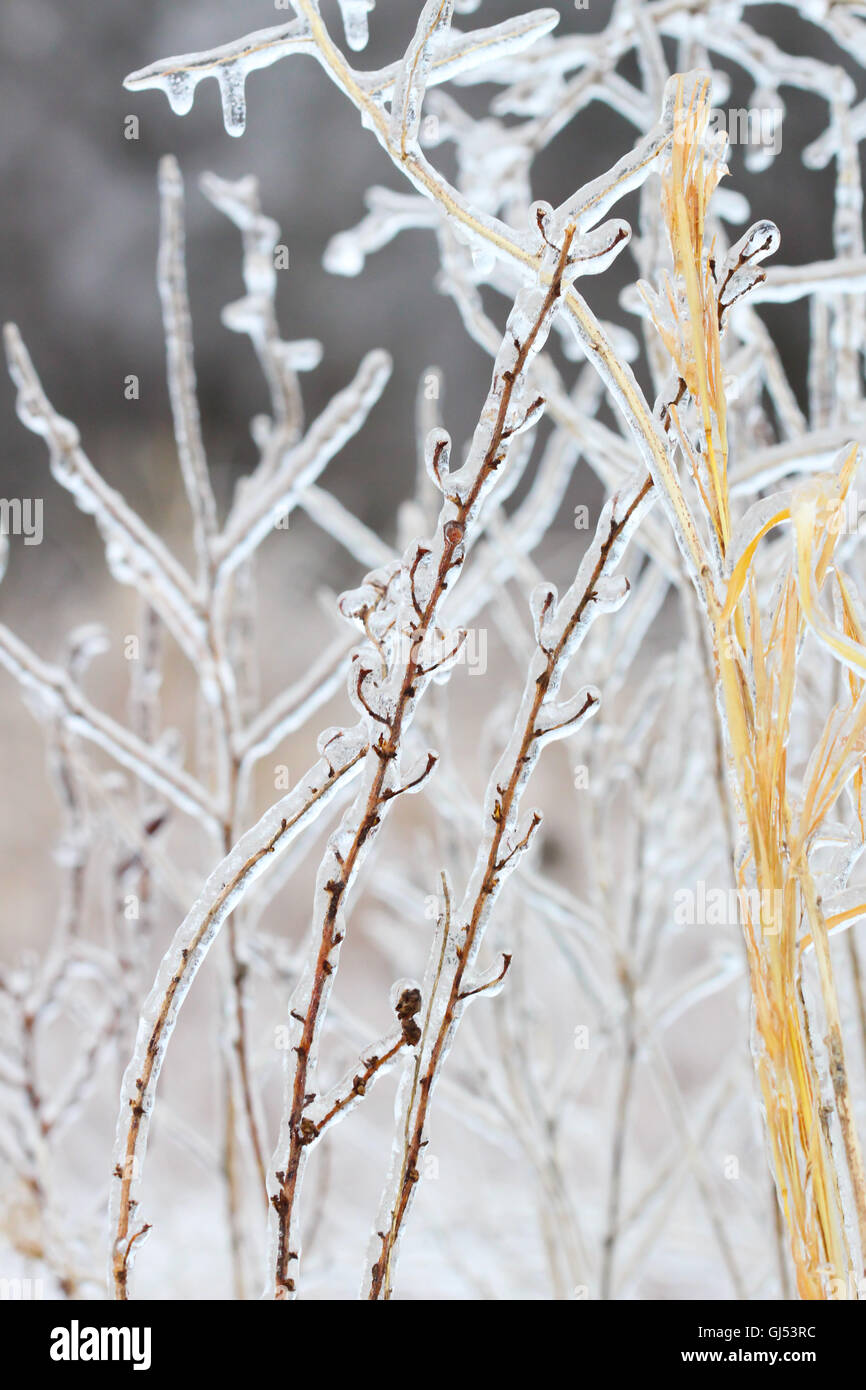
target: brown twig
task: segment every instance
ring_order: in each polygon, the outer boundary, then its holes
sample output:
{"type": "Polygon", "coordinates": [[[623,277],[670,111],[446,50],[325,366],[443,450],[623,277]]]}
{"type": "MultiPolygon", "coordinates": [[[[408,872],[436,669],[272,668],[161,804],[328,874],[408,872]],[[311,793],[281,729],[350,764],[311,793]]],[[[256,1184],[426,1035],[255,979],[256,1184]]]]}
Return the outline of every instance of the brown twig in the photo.
{"type": "Polygon", "coordinates": [[[197,967],[197,953],[227,906],[261,861],[274,853],[278,845],[309,812],[311,806],[332,790],[335,782],[361,761],[367,750],[363,748],[341,768],[334,771],[291,819],[283,819],[279,827],[259,849],[247,859],[216,895],[189,943],[181,952],[181,962],[169,982],[147,1040],[145,1059],[140,1076],[135,1079],[135,1094],[129,1100],[130,1114],[127,1130],[124,1161],[115,1168],[114,1177],[120,1184],[112,1270],[116,1299],[128,1299],[129,1248],[126,1243],[137,1204],[132,1197],[132,1188],[136,1179],[139,1139],[146,1105],[150,1106],[159,1071],[163,1041],[171,1021],[176,1002],[197,967]]]}
{"type": "Polygon", "coordinates": [[[305,1147],[302,1126],[309,1084],[310,1056],[326,996],[326,984],[333,968],[329,959],[335,945],[335,930],[340,905],[354,879],[356,867],[365,844],[378,828],[387,800],[386,775],[399,750],[404,721],[423,673],[415,654],[431,629],[451,577],[463,563],[466,531],[487,482],[503,461],[501,450],[511,402],[543,326],[561,298],[569,251],[575,233],[572,227],[563,239],[557,266],[537,316],[524,341],[515,344],[516,354],[513,367],[504,372],[496,419],[483,459],[465,496],[449,496],[448,502],[455,513],[442,522],[442,552],[430,594],[413,628],[413,648],[406,663],[396,701],[385,730],[370,749],[377,761],[365,808],[337,876],[327,883],[328,905],[324,918],[313,973],[313,983],[296,1052],[288,1119],[288,1151],[285,1162],[280,1164],[279,1191],[271,1196],[278,1220],[275,1268],[275,1297],[284,1298],[295,1292],[296,1284],[288,1269],[299,1261],[299,1252],[292,1248],[291,1229],[294,1221],[300,1170],[305,1147]]]}
{"type": "MultiPolygon", "coordinates": [[[[368,1299],[390,1298],[391,1261],[418,1180],[418,1162],[424,1136],[429,1105],[442,1060],[465,1001],[464,976],[478,942],[490,906],[500,887],[500,871],[514,857],[514,849],[503,858],[501,854],[504,838],[516,815],[519,796],[528,773],[540,750],[540,714],[550,691],[557,688],[575,633],[597,591],[597,587],[615,551],[616,543],[650,496],[654,483],[647,477],[621,516],[611,513],[608,533],[601,541],[592,573],[570,614],[555,645],[547,652],[540,648],[545,658],[544,668],[534,681],[534,691],[506,786],[498,786],[499,796],[494,808],[485,872],[466,925],[458,933],[457,958],[442,1018],[428,1060],[419,1081],[417,1104],[413,1099],[414,1117],[406,1136],[399,1188],[387,1232],[378,1233],[382,1243],[381,1254],[372,1267],[368,1299]]],[[[525,848],[540,818],[534,815],[531,826],[520,845],[525,848]]],[[[586,714],[596,698],[588,693],[581,713],[586,714]]]]}

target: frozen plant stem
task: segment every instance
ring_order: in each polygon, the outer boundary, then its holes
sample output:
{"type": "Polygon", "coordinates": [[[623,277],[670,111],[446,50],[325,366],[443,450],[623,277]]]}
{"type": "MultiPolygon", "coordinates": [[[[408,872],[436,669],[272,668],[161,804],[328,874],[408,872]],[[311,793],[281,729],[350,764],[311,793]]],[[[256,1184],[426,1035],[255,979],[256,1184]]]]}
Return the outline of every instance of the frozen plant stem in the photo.
{"type": "Polygon", "coordinates": [[[373,1264],[368,1299],[390,1298],[396,1249],[420,1174],[419,1165],[433,1090],[468,1000],[501,983],[508,965],[488,983],[475,985],[470,978],[487,922],[504,881],[526,851],[542,817],[534,811],[522,836],[517,828],[521,797],[545,741],[571,733],[598,707],[598,693],[585,689],[561,707],[555,701],[567,666],[596,614],[618,608],[628,593],[627,583],[613,581],[611,576],[636,525],[654,498],[651,479],[644,479],[614,496],[604,509],[591,547],[571,590],[557,606],[555,592],[550,590],[536,598],[538,652],[529,673],[515,733],[492,776],[487,798],[489,823],[458,920],[467,919],[452,935],[451,910],[444,912],[428,971],[430,995],[425,1033],[430,1032],[429,1049],[418,1059],[420,1075],[410,1088],[404,1122],[397,1127],[406,1137],[384,1195],[381,1211],[385,1222],[374,1237],[380,1246],[373,1264]]]}
{"type": "MultiPolygon", "coordinates": [[[[402,738],[435,667],[425,668],[423,653],[444,598],[462,566],[482,504],[507,460],[509,441],[536,417],[542,401],[536,400],[520,415],[527,366],[543,344],[563,293],[575,228],[566,228],[546,290],[522,293],[512,312],[487,403],[477,429],[472,454],[460,474],[448,474],[449,443],[446,436],[429,440],[431,473],[445,496],[435,542],[429,547],[419,544],[399,577],[408,592],[398,620],[399,632],[405,622],[411,652],[401,667],[399,659],[388,673],[397,690],[385,713],[368,704],[364,687],[373,673],[357,662],[355,691],[359,705],[371,721],[370,778],[356,811],[353,807],[325,858],[321,894],[325,907],[310,979],[291,1003],[290,1016],[296,1025],[295,1062],[289,1071],[288,1114],[273,1165],[277,1187],[271,1198],[276,1216],[274,1282],[275,1298],[287,1298],[296,1293],[300,1246],[297,1211],[299,1191],[308,1152],[318,1136],[303,1128],[304,1112],[316,1095],[310,1088],[317,1041],[343,942],[342,904],[352,886],[367,847],[383,821],[389,802],[406,789],[392,784],[402,738]],[[428,592],[418,595],[421,581],[428,592]]],[[[436,756],[430,753],[422,780],[431,772],[436,756]]]]}
{"type": "Polygon", "coordinates": [[[135,1054],[124,1081],[122,1110],[119,1118],[117,1160],[114,1169],[112,1275],[115,1298],[128,1299],[130,1260],[134,1244],[147,1227],[131,1234],[143,1168],[149,1120],[164,1056],[181,1005],[221,923],[228,919],[252,881],[266,871],[277,850],[282,851],[332,796],[341,778],[352,774],[367,751],[363,747],[337,769],[318,766],[286,800],[286,812],[272,832],[266,833],[281,805],[270,810],[262,822],[244,837],[212,874],[200,904],[195,906],[181,927],[164,963],[165,984],[158,978],[144,1009],[135,1054]],[[224,878],[225,871],[239,858],[240,863],[224,878]]]}
{"type": "MultiPolygon", "coordinates": [[[[201,431],[193,353],[192,330],[185,265],[183,213],[183,183],[176,160],[166,156],[160,166],[161,223],[157,278],[162,306],[170,400],[181,470],[193,520],[193,533],[211,679],[206,686],[216,704],[217,745],[215,752],[217,795],[227,808],[219,851],[227,856],[238,835],[244,809],[239,803],[238,717],[234,677],[226,659],[225,607],[216,585],[215,544],[218,530],[216,508],[201,431]]],[[[236,1103],[232,1091],[237,1088],[254,1163],[265,1200],[266,1170],[255,1109],[248,1051],[245,996],[245,968],[240,957],[236,917],[230,917],[227,930],[228,971],[225,985],[231,1017],[231,1056],[226,1060],[224,1099],[224,1169],[232,1243],[236,1294],[243,1296],[241,1197],[236,1150],[236,1103]]]]}
{"type": "MultiPolygon", "coordinates": [[[[823,756],[810,761],[801,810],[795,810],[788,791],[787,740],[793,714],[798,650],[806,624],[823,633],[812,602],[825,582],[839,535],[826,525],[826,515],[788,495],[759,504],[744,519],[736,547],[731,535],[727,419],[720,346],[726,308],[764,278],[754,264],[779,243],[773,224],[757,223],[730,252],[722,266],[703,244],[707,202],[724,170],[708,135],[708,88],[697,83],[688,95],[680,78],[674,139],[663,179],[663,205],[677,285],[667,290],[667,309],[649,288],[643,291],[683,388],[683,407],[674,416],[678,439],[692,478],[708,536],[702,597],[713,642],[717,694],[743,841],[734,864],[742,903],[749,904],[750,885],[757,884],[761,908],[747,907],[745,927],[759,1048],[756,1060],[779,1196],[789,1228],[801,1298],[847,1297],[850,1279],[859,1280],[864,1268],[848,1238],[853,1229],[862,1253],[866,1239],[866,1187],[860,1146],[851,1109],[836,990],[809,852],[823,820],[839,793],[850,740],[822,735],[823,756]],[[834,1163],[834,1149],[800,977],[796,943],[803,909],[812,927],[828,1034],[829,1072],[853,1204],[853,1220],[849,1220],[834,1163]],[[795,523],[795,557],[779,584],[769,618],[761,610],[751,564],[766,532],[785,521],[795,523]]],[[[853,448],[827,491],[845,497],[858,455],[853,448]]],[[[825,635],[831,650],[844,651],[844,639],[825,635]]]]}

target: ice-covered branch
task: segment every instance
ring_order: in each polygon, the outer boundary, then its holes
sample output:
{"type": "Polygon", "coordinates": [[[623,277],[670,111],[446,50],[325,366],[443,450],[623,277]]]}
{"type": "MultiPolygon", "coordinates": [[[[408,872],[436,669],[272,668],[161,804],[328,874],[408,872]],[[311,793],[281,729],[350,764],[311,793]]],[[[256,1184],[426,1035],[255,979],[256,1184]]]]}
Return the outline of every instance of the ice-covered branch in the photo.
{"type": "Polygon", "coordinates": [[[584,689],[561,706],[556,699],[568,665],[598,613],[616,610],[627,597],[628,584],[611,576],[632,533],[654,499],[651,481],[642,478],[614,496],[604,507],[593,542],[568,593],[558,602],[555,590],[543,588],[532,597],[537,646],[510,741],[492,774],[485,800],[485,829],[467,889],[452,926],[450,913],[443,915],[429,961],[424,991],[427,1003],[422,1047],[402,1084],[392,1162],[375,1229],[369,1299],[389,1298],[397,1248],[419,1176],[418,1167],[432,1094],[468,1000],[503,982],[505,971],[487,982],[474,979],[474,968],[489,918],[505,881],[527,849],[541,816],[534,812],[523,834],[518,827],[522,795],[545,743],[578,727],[598,707],[598,691],[584,689]]]}
{"type": "Polygon", "coordinates": [[[217,528],[217,514],[203,442],[196,388],[191,319],[186,278],[183,182],[177,160],[168,155],[160,162],[159,187],[161,206],[161,227],[157,279],[162,307],[167,356],[168,385],[181,471],[192,515],[200,582],[204,582],[210,563],[210,550],[217,528]]]}
{"type": "Polygon", "coordinates": [[[0,626],[0,661],[35,701],[37,707],[51,716],[62,718],[77,735],[100,747],[142,781],[165,795],[182,811],[209,826],[218,825],[222,813],[201,785],[185,771],[162,758],[158,752],[90,703],[66,671],[43,661],[7,628],[0,626]]]}
{"type": "Polygon", "coordinates": [[[203,627],[197,604],[197,595],[190,577],[151,531],[129,507],[119,493],[107,485],[81,449],[77,428],[54,411],[44,392],[16,326],[9,323],[4,332],[9,371],[18,390],[17,409],[22,423],[46,440],[53,477],[71,493],[81,511],[94,516],[105,543],[107,563],[112,574],[119,582],[132,584],[151,602],[181,645],[195,652],[202,649],[203,627]]]}
{"type": "Polygon", "coordinates": [[[298,1196],[308,1155],[302,1127],[315,1073],[319,1038],[346,929],[344,904],[397,792],[417,785],[431,770],[431,755],[421,779],[401,772],[402,750],[418,703],[433,674],[423,663],[424,645],[434,628],[445,596],[458,579],[483,502],[508,464],[509,439],[525,414],[526,369],[543,345],[562,300],[569,267],[572,232],[568,232],[555,255],[548,289],[522,290],[512,311],[494,369],[493,382],[464,466],[450,473],[446,464],[451,442],[443,432],[434,431],[428,444],[444,501],[433,539],[410,546],[401,568],[369,576],[361,591],[343,597],[342,608],[367,635],[379,661],[357,662],[349,688],[371,742],[360,793],[330,842],[318,876],[310,958],[290,1007],[294,1060],[288,1070],[286,1112],[273,1165],[275,1175],[273,1248],[275,1297],[295,1295],[300,1254],[298,1196]]]}
{"type": "Polygon", "coordinates": [[[176,933],[141,1013],[135,1050],[124,1075],[117,1129],[111,1208],[112,1247],[109,1273],[116,1298],[129,1298],[129,1275],[135,1242],[146,1228],[133,1233],[151,1115],[160,1073],[179,1010],[214,939],[227,917],[238,907],[252,883],[267,872],[305,826],[323,811],[343,779],[357,774],[367,749],[339,731],[329,740],[322,758],[285,798],[281,799],[248,831],[211,873],[201,894],[176,933]]]}
{"type": "Polygon", "coordinates": [[[352,383],[337,394],[310,427],[302,440],[287,450],[270,475],[263,479],[260,486],[242,492],[214,546],[214,558],[218,572],[223,579],[251,554],[278,522],[283,522],[298,503],[305,487],[316,480],[333,457],[363,426],[371,410],[382,395],[391,373],[391,360],[386,352],[375,350],[365,356],[352,383]]]}

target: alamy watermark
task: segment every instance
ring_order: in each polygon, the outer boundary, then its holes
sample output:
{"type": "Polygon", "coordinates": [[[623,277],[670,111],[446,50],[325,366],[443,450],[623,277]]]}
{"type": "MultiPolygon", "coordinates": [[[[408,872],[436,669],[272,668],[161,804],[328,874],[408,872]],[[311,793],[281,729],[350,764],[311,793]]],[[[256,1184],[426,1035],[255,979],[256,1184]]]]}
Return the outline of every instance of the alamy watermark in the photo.
{"type": "Polygon", "coordinates": [[[50,1358],[54,1361],[130,1361],[135,1371],[151,1369],[151,1327],[111,1327],[81,1326],[78,1320],[73,1319],[69,1327],[57,1326],[51,1332],[50,1358]]]}
{"type": "MultiPolygon", "coordinates": [[[[708,128],[711,133],[725,135],[730,146],[743,146],[777,155],[781,152],[784,109],[780,106],[757,106],[745,108],[711,108],[708,115],[708,128]]],[[[678,114],[674,128],[674,139],[689,144],[695,140],[697,133],[695,112],[691,109],[678,114]]]]}
{"type": "Polygon", "coordinates": [[[13,1301],[36,1301],[44,1299],[44,1281],[40,1278],[5,1277],[0,1279],[0,1302],[13,1301]]]}
{"type": "Polygon", "coordinates": [[[25,545],[40,545],[43,538],[43,498],[0,498],[0,535],[9,536],[23,536],[25,545]]]}
{"type": "Polygon", "coordinates": [[[396,637],[392,663],[402,670],[413,660],[424,672],[432,672],[441,667],[456,665],[466,665],[469,675],[484,675],[487,670],[488,636],[486,628],[475,628],[452,630],[437,628],[428,631],[421,637],[404,631],[396,637]]]}
{"type": "Polygon", "coordinates": [[[784,894],[782,889],[709,888],[701,879],[694,887],[677,890],[674,895],[673,921],[675,926],[693,926],[697,925],[720,926],[752,924],[761,928],[764,935],[775,935],[779,933],[783,918],[784,894]]]}

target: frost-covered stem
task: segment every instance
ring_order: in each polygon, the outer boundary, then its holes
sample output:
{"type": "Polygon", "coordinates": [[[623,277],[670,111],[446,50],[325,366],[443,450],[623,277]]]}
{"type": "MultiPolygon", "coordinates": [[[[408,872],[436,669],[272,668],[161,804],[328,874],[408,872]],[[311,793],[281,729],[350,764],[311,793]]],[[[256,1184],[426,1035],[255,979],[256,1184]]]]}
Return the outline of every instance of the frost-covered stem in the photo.
{"type": "Polygon", "coordinates": [[[157,281],[161,300],[166,347],[169,392],[182,477],[193,517],[193,531],[200,583],[204,583],[211,565],[210,548],[217,531],[217,513],[202,436],[196,388],[191,318],[187,288],[184,246],[183,184],[176,158],[166,155],[159,164],[161,223],[157,281]]]}
{"type": "MultiPolygon", "coordinates": [[[[152,746],[160,732],[160,690],[162,679],[163,633],[161,620],[152,605],[142,600],[139,621],[140,659],[132,664],[128,703],[130,727],[145,744],[152,746]]],[[[134,855],[131,864],[124,853],[124,859],[117,864],[115,871],[119,908],[125,874],[132,870],[139,913],[134,951],[127,938],[123,943],[121,964],[126,976],[128,997],[132,996],[139,977],[138,964],[151,938],[153,877],[151,868],[144,854],[134,855]]],[[[145,783],[139,781],[136,793],[138,812],[136,830],[141,841],[146,843],[165,823],[170,813],[163,800],[156,807],[145,783]]],[[[122,921],[122,913],[118,910],[117,920],[122,921]]]]}
{"type": "MultiPolygon", "coordinates": [[[[227,654],[228,604],[217,592],[214,546],[218,527],[217,512],[203,440],[197,396],[190,307],[188,297],[184,243],[183,182],[176,159],[167,155],[159,165],[161,223],[157,278],[162,308],[170,399],[182,476],[192,515],[199,585],[204,595],[205,629],[209,671],[205,671],[206,692],[216,701],[216,762],[219,800],[226,806],[220,849],[227,856],[238,835],[242,809],[238,803],[238,763],[235,749],[238,726],[236,692],[227,654]]],[[[237,1083],[255,1165],[264,1190],[266,1173],[256,1117],[249,1066],[245,1012],[244,969],[239,958],[236,917],[230,917],[227,932],[228,974],[226,985],[233,1022],[231,1033],[236,1079],[230,1064],[226,1066],[225,1127],[225,1170],[234,1252],[239,1248],[240,1195],[238,1163],[235,1158],[234,1105],[228,1091],[237,1083]]],[[[239,1278],[238,1264],[234,1258],[235,1278],[239,1278]]]]}
{"type": "Polygon", "coordinates": [[[633,973],[633,962],[637,935],[638,913],[635,907],[629,926],[629,958],[620,964],[619,971],[625,998],[625,1015],[623,1029],[624,1050],[615,1110],[605,1234],[603,1239],[600,1284],[600,1296],[603,1301],[612,1298],[615,1253],[621,1226],[622,1181],[629,1110],[633,1090],[638,1044],[635,992],[637,983],[633,973]]]}
{"type": "MultiPolygon", "coordinates": [[[[241,1107],[260,1186],[266,1201],[266,1167],[257,1118],[250,1070],[246,1008],[246,968],[239,951],[237,917],[229,918],[227,934],[228,978],[225,983],[233,1025],[230,1031],[234,1065],[225,1066],[224,1162],[235,1275],[238,1286],[241,1278],[239,1263],[241,1208],[240,1169],[236,1158],[234,1085],[239,1086],[241,1107]]],[[[214,568],[208,568],[203,577],[208,596],[206,627],[212,685],[216,698],[215,750],[218,784],[226,812],[222,828],[221,853],[228,856],[241,831],[247,782],[241,777],[241,756],[238,750],[240,726],[234,675],[228,661],[228,630],[231,616],[228,587],[220,588],[214,568]]]]}
{"type": "MultiPolygon", "coordinates": [[[[540,754],[545,735],[560,731],[556,726],[543,728],[542,711],[555,697],[576,644],[600,596],[600,585],[619,559],[630,534],[650,502],[654,483],[648,478],[625,494],[615,496],[605,507],[588,559],[591,565],[589,575],[579,573],[574,592],[565,597],[561,632],[551,648],[544,645],[544,626],[539,622],[539,650],[528,677],[524,698],[525,716],[491,780],[491,825],[479,851],[476,867],[461,914],[469,918],[455,937],[453,967],[439,1024],[417,1087],[412,1087],[411,1112],[406,1115],[405,1141],[382,1200],[381,1215],[385,1228],[376,1232],[381,1248],[372,1268],[368,1299],[389,1298],[397,1246],[419,1177],[418,1166],[432,1094],[467,1001],[482,990],[468,987],[467,974],[477,955],[489,916],[500,890],[505,872],[513,868],[541,820],[535,812],[522,839],[507,849],[504,841],[515,829],[522,793],[540,754]]],[[[597,706],[599,696],[587,691],[581,706],[568,716],[568,724],[577,723],[597,706]]],[[[427,1008],[435,1008],[432,996],[427,1008]]]]}
{"type": "Polygon", "coordinates": [[[515,1018],[515,995],[521,981],[513,980],[500,1005],[493,1011],[501,1064],[508,1082],[511,1105],[501,1087],[480,1077],[481,1083],[502,1112],[503,1118],[520,1142],[535,1170],[540,1189],[538,1203],[548,1264],[555,1298],[567,1298],[582,1279],[587,1263],[585,1246],[577,1216],[570,1198],[561,1152],[561,1112],[555,1101],[551,1103],[548,1089],[527,1056],[521,1040],[525,1037],[526,1018],[515,1018]]]}
{"type": "Polygon", "coordinates": [[[0,664],[4,665],[25,689],[31,690],[51,705],[59,706],[64,718],[77,735],[99,746],[143,781],[164,794],[181,810],[213,829],[219,822],[219,811],[214,807],[212,799],[198,781],[160,756],[157,752],[109,716],[93,707],[76,684],[62,668],[45,663],[5,626],[0,625],[0,664]]]}
{"type": "MultiPolygon", "coordinates": [[[[259,1182],[266,1200],[266,1167],[256,1113],[250,1071],[246,1013],[246,967],[240,956],[236,918],[233,914],[228,923],[227,938],[229,1006],[233,1015],[232,1047],[244,1118],[259,1182]]],[[[240,777],[240,760],[236,750],[237,728],[235,692],[226,679],[226,663],[222,655],[223,630],[218,630],[217,602],[215,594],[209,609],[212,615],[208,625],[209,640],[214,658],[213,665],[218,678],[219,717],[219,764],[222,782],[226,782],[230,809],[223,826],[222,853],[228,855],[240,832],[243,788],[240,777]]],[[[231,1067],[227,1065],[225,1103],[225,1169],[234,1252],[239,1249],[240,1194],[238,1166],[234,1159],[234,1103],[230,1093],[235,1083],[231,1067]]],[[[236,1256],[234,1260],[236,1282],[240,1277],[236,1256]]]]}
{"type": "Polygon", "coordinates": [[[61,715],[53,723],[50,746],[52,770],[65,821],[64,834],[69,859],[62,898],[61,915],[56,936],[56,944],[62,948],[73,937],[78,935],[82,927],[88,866],[92,845],[92,832],[86,803],[75,767],[73,741],[61,715]]]}
{"type": "Polygon", "coordinates": [[[52,408],[15,324],[7,324],[3,332],[10,375],[18,390],[17,413],[26,427],[43,437],[48,448],[52,473],[58,483],[69,491],[82,511],[94,516],[106,546],[106,557],[113,576],[133,585],[155,607],[183,649],[200,656],[202,648],[202,628],[197,596],[191,577],[116,490],[104,481],[80,446],[77,428],[52,408]]]}
{"type": "Polygon", "coordinates": [[[333,1101],[322,1118],[314,1123],[315,1137],[319,1138],[328,1125],[359,1098],[364,1096],[372,1081],[383,1072],[408,1040],[404,1033],[394,1038],[380,1056],[370,1056],[361,1072],[353,1077],[350,1088],[333,1101]]]}
{"type": "Polygon", "coordinates": [[[288,735],[304,725],[310,717],[340,689],[345,687],[349,666],[348,658],[353,643],[351,635],[338,637],[311,665],[307,672],[296,682],[277,695],[244,730],[239,741],[240,777],[246,779],[255,763],[265,757],[288,735]]]}
{"type": "Polygon", "coordinates": [[[367,750],[363,747],[338,769],[323,759],[285,800],[273,807],[214,870],[203,893],[182,924],[156,978],[140,1020],[136,1046],[122,1089],[113,1175],[111,1275],[115,1298],[128,1299],[128,1279],[133,1243],[142,1233],[130,1234],[137,1202],[134,1195],[141,1181],[150,1116],[154,1103],[157,1083],[177,1014],[216,933],[278,849],[284,849],[304,826],[314,819],[328,802],[342,779],[358,768],[367,750]],[[286,811],[274,829],[269,828],[285,806],[286,811]]]}
{"type": "Polygon", "coordinates": [[[359,431],[384,390],[391,372],[391,360],[384,351],[374,350],[365,355],[352,382],[336,394],[298,442],[280,453],[278,465],[261,477],[261,486],[241,490],[221,534],[214,542],[213,551],[218,588],[221,592],[232,573],[272,531],[276,520],[285,520],[300,502],[305,488],[316,479],[343,445],[359,431]]]}
{"type": "MultiPolygon", "coordinates": [[[[449,478],[441,478],[446,499],[439,517],[438,563],[422,608],[416,596],[416,571],[428,552],[421,546],[406,577],[415,614],[412,624],[412,649],[404,666],[393,709],[386,717],[368,709],[363,692],[365,670],[358,668],[357,697],[383,729],[369,752],[375,766],[361,814],[354,824],[354,807],[348,814],[348,825],[353,826],[349,847],[326,857],[326,866],[332,857],[336,867],[322,886],[325,906],[308,993],[301,1013],[293,1006],[291,1016],[301,1025],[288,1090],[287,1114],[274,1165],[278,1189],[271,1198],[276,1216],[274,1273],[275,1298],[292,1297],[298,1286],[289,1269],[301,1259],[297,1207],[308,1142],[303,1131],[303,1116],[311,1094],[309,1084],[318,1034],[326,1009],[343,935],[340,925],[341,910],[369,844],[399,790],[388,785],[400,751],[404,727],[410,722],[418,695],[432,673],[423,667],[423,643],[433,628],[447,589],[459,573],[482,500],[505,459],[508,443],[518,426],[510,411],[529,363],[541,346],[562,295],[575,228],[567,227],[549,283],[535,317],[521,339],[514,337],[509,319],[510,367],[497,372],[478,431],[487,444],[470,482],[449,492],[449,478]]],[[[433,470],[439,470],[446,444],[440,443],[433,457],[433,470]]],[[[523,312],[516,305],[512,318],[518,323],[523,312]]],[[[428,754],[428,774],[433,765],[428,754]]]]}

